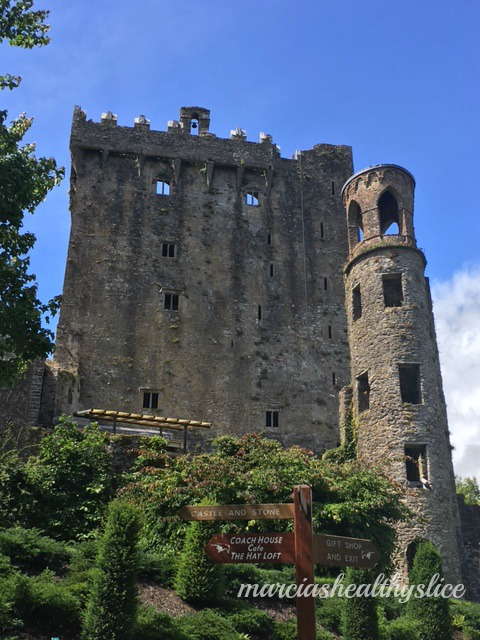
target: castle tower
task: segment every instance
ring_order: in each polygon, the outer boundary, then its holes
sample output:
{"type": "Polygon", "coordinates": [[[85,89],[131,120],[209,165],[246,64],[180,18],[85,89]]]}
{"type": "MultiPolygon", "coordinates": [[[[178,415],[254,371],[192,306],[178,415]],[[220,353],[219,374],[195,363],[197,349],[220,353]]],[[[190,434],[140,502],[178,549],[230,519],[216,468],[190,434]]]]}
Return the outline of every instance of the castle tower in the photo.
{"type": "Polygon", "coordinates": [[[397,565],[403,573],[413,559],[416,546],[420,540],[431,540],[441,552],[447,582],[459,583],[459,523],[445,405],[428,280],[424,276],[426,261],[423,252],[417,248],[413,223],[414,178],[407,170],[395,165],[379,165],[358,172],[347,181],[342,191],[348,226],[349,254],[345,269],[346,303],[351,362],[351,386],[353,393],[353,411],[358,427],[358,454],[360,458],[383,469],[390,478],[404,488],[406,502],[414,514],[414,518],[400,526],[397,565]]]}

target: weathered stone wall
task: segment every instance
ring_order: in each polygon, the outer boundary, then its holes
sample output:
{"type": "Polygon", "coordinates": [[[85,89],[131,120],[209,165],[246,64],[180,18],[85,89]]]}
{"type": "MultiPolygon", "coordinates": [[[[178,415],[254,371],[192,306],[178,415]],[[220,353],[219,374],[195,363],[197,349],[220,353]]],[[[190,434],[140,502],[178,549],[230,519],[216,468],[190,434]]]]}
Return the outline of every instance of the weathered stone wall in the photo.
{"type": "Polygon", "coordinates": [[[43,379],[45,367],[43,361],[36,361],[31,363],[17,385],[12,388],[6,389],[0,389],[0,428],[4,428],[8,425],[19,427],[35,426],[39,424],[39,417],[42,395],[43,379]]]}
{"type": "Polygon", "coordinates": [[[347,255],[347,233],[339,189],[352,172],[351,149],[343,146],[318,145],[290,160],[282,158],[269,136],[262,135],[260,144],[247,142],[239,130],[227,141],[208,132],[207,110],[182,109],[182,125],[170,122],[168,132],[150,131],[147,123],[139,120],[133,128],[119,127],[110,113],[100,124],[87,121],[83,112],[75,110],[71,137],[72,163],[71,194],[72,227],[55,359],[65,382],[59,390],[57,412],[96,407],[141,412],[144,390],[159,390],[158,414],[203,419],[213,422],[216,433],[266,430],[266,410],[279,411],[279,427],[267,431],[287,444],[300,443],[319,452],[338,443],[338,389],[348,381],[349,361],[343,294],[342,267],[347,255]],[[165,291],[179,294],[178,312],[163,309],[165,291]],[[170,196],[156,195],[156,179],[170,180],[170,196]],[[162,242],[175,243],[175,258],[162,257],[162,242]],[[190,135],[189,122],[197,113],[200,126],[199,136],[190,135]],[[246,192],[258,194],[259,206],[246,205],[246,192]]]}
{"type": "Polygon", "coordinates": [[[476,505],[466,505],[462,495],[457,495],[460,514],[463,543],[465,554],[463,566],[463,572],[468,589],[469,587],[468,597],[480,602],[480,506],[476,505]]]}
{"type": "Polygon", "coordinates": [[[346,269],[346,303],[351,351],[351,373],[354,392],[354,408],[358,424],[358,444],[359,456],[382,467],[390,477],[404,488],[406,502],[415,514],[413,520],[399,527],[399,560],[406,569],[405,560],[408,546],[418,540],[429,539],[439,548],[448,581],[460,582],[459,540],[460,534],[445,405],[429,290],[424,276],[425,258],[416,247],[413,235],[378,235],[378,214],[373,214],[381,195],[387,188],[397,195],[401,216],[412,221],[414,181],[398,167],[367,169],[359,178],[352,178],[344,192],[347,210],[353,198],[368,213],[363,221],[364,242],[350,242],[351,254],[346,269]],[[399,373],[400,364],[418,364],[420,373],[420,401],[402,402],[399,373]],[[422,470],[425,482],[407,482],[405,446],[426,446],[426,460],[422,470]],[[383,277],[388,274],[401,274],[403,301],[397,306],[385,306],[383,277]],[[360,287],[361,313],[354,309],[356,287],[360,287]],[[362,406],[362,393],[368,394],[368,407],[362,406]],[[368,375],[368,390],[362,389],[362,383],[368,375]]]}

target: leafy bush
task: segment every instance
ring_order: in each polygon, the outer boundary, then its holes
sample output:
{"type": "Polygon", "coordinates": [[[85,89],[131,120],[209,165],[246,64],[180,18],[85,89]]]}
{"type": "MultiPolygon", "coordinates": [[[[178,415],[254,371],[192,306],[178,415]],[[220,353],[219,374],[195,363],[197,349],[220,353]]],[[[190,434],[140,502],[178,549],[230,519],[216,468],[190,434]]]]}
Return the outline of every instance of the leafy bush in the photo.
{"type": "Polygon", "coordinates": [[[85,618],[83,637],[87,640],[110,640],[114,638],[132,639],[137,609],[136,577],[138,561],[136,548],[140,525],[138,513],[132,505],[115,500],[110,506],[104,534],[100,542],[96,574],[85,618]]]}
{"type": "Polygon", "coordinates": [[[297,626],[296,622],[292,621],[288,621],[286,622],[275,622],[274,627],[274,636],[275,640],[297,640],[297,626]]]}
{"type": "Polygon", "coordinates": [[[8,556],[14,565],[25,570],[34,571],[42,571],[48,568],[58,572],[69,560],[71,556],[71,550],[64,544],[42,535],[40,531],[36,529],[24,529],[20,527],[16,527],[0,532],[0,552],[8,556]]]}
{"type": "Polygon", "coordinates": [[[272,635],[274,626],[273,625],[273,621],[262,611],[253,608],[249,608],[238,612],[228,616],[228,620],[235,630],[239,632],[268,638],[272,635]]]}
{"type": "Polygon", "coordinates": [[[381,636],[382,640],[419,640],[420,637],[419,632],[419,626],[417,622],[407,617],[401,617],[384,623],[381,630],[382,631],[381,636]]]}
{"type": "MultiPolygon", "coordinates": [[[[378,619],[375,600],[371,597],[359,596],[358,597],[346,598],[344,602],[344,615],[343,620],[344,640],[365,640],[366,637],[370,640],[376,640],[379,638],[378,619]]],[[[363,570],[353,569],[349,568],[346,573],[348,583],[357,585],[370,584],[373,580],[370,572],[363,570]]]]}
{"type": "MultiPolygon", "coordinates": [[[[440,597],[427,597],[417,598],[413,597],[408,601],[407,610],[411,618],[419,621],[420,633],[421,640],[452,640],[452,626],[448,599],[440,597]]],[[[410,585],[428,585],[435,574],[439,575],[438,585],[443,578],[442,564],[439,552],[431,542],[420,542],[417,548],[410,574],[410,585]]]]}
{"type": "MultiPolygon", "coordinates": [[[[281,570],[270,569],[266,569],[250,564],[231,564],[224,567],[226,589],[225,594],[232,597],[237,597],[242,584],[255,584],[260,586],[274,584],[291,584],[295,583],[295,573],[293,568],[287,567],[281,570]]],[[[274,594],[273,599],[278,599],[278,595],[274,594]]]]}
{"type": "Polygon", "coordinates": [[[219,526],[214,523],[197,522],[195,521],[190,524],[179,561],[174,583],[175,590],[185,601],[195,603],[210,603],[220,598],[224,590],[222,566],[209,560],[205,553],[205,545],[216,532],[219,526]]]}
{"type": "Polygon", "coordinates": [[[152,580],[166,587],[172,587],[176,571],[177,559],[173,556],[169,554],[163,554],[147,552],[139,552],[138,578],[143,579],[152,580]]]}
{"type": "Polygon", "coordinates": [[[174,619],[165,613],[161,613],[152,607],[141,607],[137,618],[133,640],[190,640],[183,632],[178,629],[174,619]]]}
{"type": "Polygon", "coordinates": [[[464,625],[480,631],[480,603],[476,603],[469,601],[454,599],[456,600],[451,600],[451,611],[453,615],[460,615],[464,617],[464,625]]]}
{"type": "Polygon", "coordinates": [[[31,577],[23,575],[17,576],[15,581],[12,585],[15,610],[24,623],[29,624],[31,628],[46,634],[55,635],[61,632],[72,633],[78,632],[80,628],[81,609],[79,600],[61,581],[57,580],[51,571],[47,570],[38,576],[31,577]]]}
{"type": "Polygon", "coordinates": [[[340,633],[342,624],[342,619],[344,604],[344,600],[336,596],[324,598],[315,601],[317,602],[316,611],[316,618],[319,623],[328,630],[338,634],[340,633]]]}
{"type": "Polygon", "coordinates": [[[230,622],[217,613],[209,609],[205,609],[199,613],[183,616],[177,620],[177,624],[180,631],[184,633],[188,640],[241,640],[240,634],[236,632],[230,622]]]}
{"type": "Polygon", "coordinates": [[[17,626],[18,621],[15,615],[14,608],[14,602],[15,584],[16,580],[15,571],[11,566],[7,559],[0,555],[0,633],[7,632],[17,626]]]}

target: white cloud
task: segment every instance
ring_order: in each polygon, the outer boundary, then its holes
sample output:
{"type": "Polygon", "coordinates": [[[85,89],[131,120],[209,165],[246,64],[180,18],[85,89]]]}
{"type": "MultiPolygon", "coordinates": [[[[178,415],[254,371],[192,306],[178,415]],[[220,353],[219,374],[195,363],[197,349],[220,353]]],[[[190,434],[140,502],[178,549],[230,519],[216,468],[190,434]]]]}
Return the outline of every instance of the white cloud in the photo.
{"type": "Polygon", "coordinates": [[[432,286],[432,293],[436,326],[452,444],[455,448],[453,455],[456,474],[464,477],[475,475],[480,481],[480,266],[466,266],[445,282],[435,282],[432,286]]]}

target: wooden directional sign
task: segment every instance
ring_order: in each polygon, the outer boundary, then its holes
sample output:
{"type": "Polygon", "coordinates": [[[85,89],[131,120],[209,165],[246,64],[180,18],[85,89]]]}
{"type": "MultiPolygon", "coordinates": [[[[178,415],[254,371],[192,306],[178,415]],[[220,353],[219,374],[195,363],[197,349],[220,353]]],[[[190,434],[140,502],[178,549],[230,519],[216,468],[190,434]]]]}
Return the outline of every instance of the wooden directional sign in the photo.
{"type": "Polygon", "coordinates": [[[294,516],[294,505],[289,503],[283,504],[226,505],[206,506],[186,506],[181,508],[176,514],[184,520],[189,521],[236,520],[258,520],[281,519],[292,519],[294,516]]]}
{"type": "Polygon", "coordinates": [[[318,534],[313,536],[313,559],[314,563],[337,566],[348,566],[360,568],[372,568],[377,564],[381,557],[380,553],[370,540],[329,535],[318,534]]]}
{"type": "Polygon", "coordinates": [[[295,563],[294,546],[294,533],[242,533],[240,534],[214,535],[206,545],[205,551],[210,560],[217,563],[295,563]]]}

